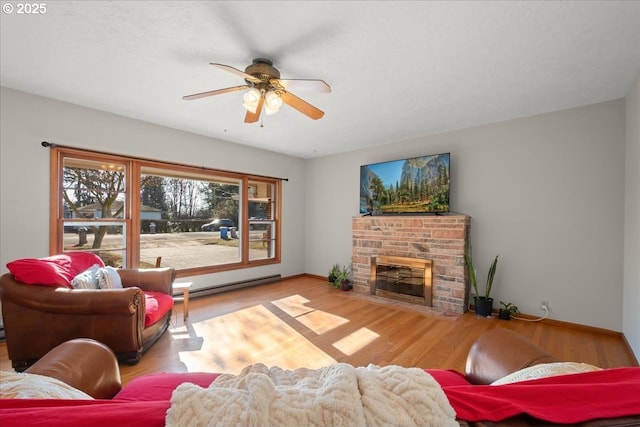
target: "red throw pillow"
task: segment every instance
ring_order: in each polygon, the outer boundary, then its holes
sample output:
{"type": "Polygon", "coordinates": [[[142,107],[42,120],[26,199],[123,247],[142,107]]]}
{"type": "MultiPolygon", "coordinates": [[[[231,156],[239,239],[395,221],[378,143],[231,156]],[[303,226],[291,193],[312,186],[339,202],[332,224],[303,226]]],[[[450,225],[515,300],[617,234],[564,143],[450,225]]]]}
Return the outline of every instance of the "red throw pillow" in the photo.
{"type": "Polygon", "coordinates": [[[72,288],[71,281],[75,275],[72,270],[70,257],[66,255],[56,255],[51,257],[41,258],[29,258],[12,261],[7,264],[7,268],[15,277],[15,279],[26,284],[33,284],[57,287],[65,287],[72,288]]]}
{"type": "Polygon", "coordinates": [[[161,318],[167,311],[171,310],[174,304],[172,296],[161,292],[144,291],[145,297],[145,327],[153,324],[161,318]]]}
{"type": "Polygon", "coordinates": [[[79,274],[96,264],[101,268],[105,267],[103,260],[97,255],[91,252],[85,252],[79,251],[77,252],[67,252],[66,255],[70,258],[71,262],[71,267],[74,277],[79,274]]]}

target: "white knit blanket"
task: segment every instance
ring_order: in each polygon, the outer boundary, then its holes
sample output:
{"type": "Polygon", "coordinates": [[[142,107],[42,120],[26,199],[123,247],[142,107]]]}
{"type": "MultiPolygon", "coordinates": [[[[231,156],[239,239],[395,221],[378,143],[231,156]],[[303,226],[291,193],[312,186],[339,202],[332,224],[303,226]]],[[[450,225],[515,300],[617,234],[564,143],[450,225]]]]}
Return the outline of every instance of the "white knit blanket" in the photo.
{"type": "Polygon", "coordinates": [[[340,363],[316,370],[303,368],[290,371],[258,364],[248,366],[238,375],[221,374],[207,389],[188,383],[181,384],[173,393],[166,419],[166,427],[205,426],[297,426],[413,426],[456,427],[455,414],[439,384],[432,377],[421,369],[395,366],[380,367],[373,365],[356,368],[350,365],[340,363]]]}

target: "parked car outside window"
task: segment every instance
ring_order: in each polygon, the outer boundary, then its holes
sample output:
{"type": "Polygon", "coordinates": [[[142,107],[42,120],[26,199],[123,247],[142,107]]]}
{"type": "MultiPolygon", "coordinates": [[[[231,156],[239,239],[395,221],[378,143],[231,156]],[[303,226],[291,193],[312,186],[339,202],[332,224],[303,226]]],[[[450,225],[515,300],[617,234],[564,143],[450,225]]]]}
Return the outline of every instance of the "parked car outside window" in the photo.
{"type": "Polygon", "coordinates": [[[230,219],[216,219],[214,220],[201,226],[201,230],[204,231],[219,231],[221,226],[222,227],[234,227],[235,225],[234,221],[230,219]]]}

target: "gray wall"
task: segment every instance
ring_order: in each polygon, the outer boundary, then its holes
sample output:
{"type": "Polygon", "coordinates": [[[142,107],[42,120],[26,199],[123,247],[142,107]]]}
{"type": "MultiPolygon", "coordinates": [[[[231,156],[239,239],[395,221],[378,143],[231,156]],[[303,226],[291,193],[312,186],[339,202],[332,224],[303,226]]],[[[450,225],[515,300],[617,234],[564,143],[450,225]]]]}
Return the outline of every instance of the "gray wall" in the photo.
{"type": "Polygon", "coordinates": [[[358,213],[359,166],[368,163],[451,151],[452,210],[470,215],[474,261],[480,278],[485,279],[493,255],[501,254],[492,294],[497,304],[501,300],[512,302],[524,313],[541,316],[541,300],[550,301],[550,318],[620,331],[622,327],[623,235],[625,139],[625,104],[623,99],[584,107],[425,137],[345,154],[307,161],[306,238],[306,272],[324,276],[333,262],[349,263],[351,255],[351,218],[358,213]]]}
{"type": "Polygon", "coordinates": [[[640,359],[640,310],[638,306],[640,302],[640,77],[639,75],[626,100],[626,117],[625,190],[625,225],[624,254],[623,323],[623,331],[637,358],[640,359]]]}
{"type": "Polygon", "coordinates": [[[279,274],[286,276],[304,273],[304,253],[299,248],[304,247],[304,216],[299,215],[300,205],[297,201],[304,199],[304,160],[183,132],[1,87],[0,98],[0,231],[0,264],[3,274],[6,270],[6,263],[17,258],[47,256],[49,240],[49,150],[41,147],[41,140],[63,145],[234,171],[289,178],[283,185],[283,208],[284,226],[282,231],[283,249],[281,264],[227,272],[191,278],[194,282],[194,288],[209,286],[279,274]]]}

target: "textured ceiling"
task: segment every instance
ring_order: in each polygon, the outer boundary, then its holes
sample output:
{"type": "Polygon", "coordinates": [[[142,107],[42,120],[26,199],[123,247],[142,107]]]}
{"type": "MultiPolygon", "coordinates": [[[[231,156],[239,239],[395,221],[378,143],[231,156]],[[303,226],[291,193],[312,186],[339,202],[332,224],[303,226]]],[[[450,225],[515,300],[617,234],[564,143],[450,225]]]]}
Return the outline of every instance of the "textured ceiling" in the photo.
{"type": "Polygon", "coordinates": [[[48,1],[44,15],[1,13],[1,85],[8,87],[207,136],[305,158],[317,157],[415,137],[625,97],[640,69],[640,1],[573,2],[559,1],[356,2],[264,1],[257,2],[127,1],[48,1]],[[207,64],[217,61],[243,70],[257,56],[271,59],[284,78],[323,79],[333,88],[330,94],[294,92],[326,113],[317,122],[284,105],[277,115],[265,117],[264,124],[245,125],[241,91],[187,102],[181,96],[241,84],[243,79],[207,64]]]}

